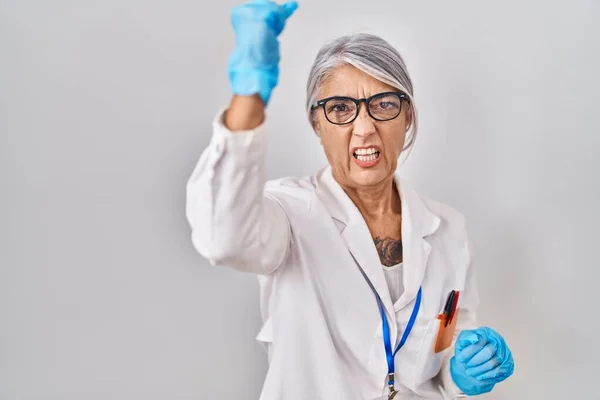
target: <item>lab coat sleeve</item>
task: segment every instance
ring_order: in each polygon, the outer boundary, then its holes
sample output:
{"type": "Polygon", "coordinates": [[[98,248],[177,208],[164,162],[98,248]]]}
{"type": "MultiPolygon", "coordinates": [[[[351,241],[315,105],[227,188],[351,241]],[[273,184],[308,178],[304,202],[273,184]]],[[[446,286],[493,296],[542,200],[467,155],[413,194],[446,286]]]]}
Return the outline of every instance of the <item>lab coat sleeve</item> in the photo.
{"type": "Polygon", "coordinates": [[[266,174],[265,162],[266,146],[266,135],[264,123],[252,130],[233,133],[226,128],[222,121],[224,110],[218,113],[213,123],[213,135],[210,143],[201,155],[187,183],[186,190],[186,217],[191,228],[193,244],[197,251],[213,265],[225,265],[242,271],[263,274],[271,273],[280,265],[285,255],[289,244],[290,228],[287,216],[275,197],[265,192],[266,174]]]}
{"type": "Polygon", "coordinates": [[[460,308],[458,314],[457,326],[454,335],[453,343],[450,350],[447,355],[440,372],[438,378],[443,390],[450,399],[454,399],[457,396],[463,393],[454,383],[450,373],[450,360],[454,355],[454,345],[457,338],[461,331],[467,329],[474,329],[478,327],[477,323],[476,314],[479,303],[479,298],[476,275],[473,265],[473,254],[472,247],[465,230],[464,258],[466,261],[464,288],[459,297],[459,304],[460,308]]]}

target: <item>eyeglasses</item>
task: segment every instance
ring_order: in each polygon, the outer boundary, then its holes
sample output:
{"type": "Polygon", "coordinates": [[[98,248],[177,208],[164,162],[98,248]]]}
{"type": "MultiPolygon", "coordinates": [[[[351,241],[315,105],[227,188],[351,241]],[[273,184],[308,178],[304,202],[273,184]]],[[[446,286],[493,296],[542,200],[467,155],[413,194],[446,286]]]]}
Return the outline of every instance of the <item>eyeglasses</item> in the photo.
{"type": "Polygon", "coordinates": [[[350,97],[338,96],[331,97],[316,101],[311,107],[311,111],[322,106],[326,118],[331,124],[340,125],[348,124],[354,121],[358,116],[361,102],[365,102],[368,113],[372,118],[378,121],[386,121],[394,119],[400,115],[403,101],[410,101],[406,93],[399,92],[384,92],[368,97],[370,98],[355,99],[350,97]]]}

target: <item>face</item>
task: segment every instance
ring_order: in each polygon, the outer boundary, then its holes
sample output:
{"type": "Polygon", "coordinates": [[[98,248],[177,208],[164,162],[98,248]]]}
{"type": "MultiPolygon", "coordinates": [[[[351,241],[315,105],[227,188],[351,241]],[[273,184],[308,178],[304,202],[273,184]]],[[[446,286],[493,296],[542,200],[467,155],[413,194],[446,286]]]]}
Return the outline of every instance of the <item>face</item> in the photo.
{"type": "MultiPolygon", "coordinates": [[[[345,125],[334,125],[327,120],[322,106],[314,110],[314,127],[319,136],[327,158],[332,168],[333,175],[343,187],[358,188],[382,185],[392,180],[397,166],[397,162],[405,143],[406,133],[411,118],[408,103],[403,100],[401,114],[394,119],[386,121],[378,121],[369,116],[365,102],[360,104],[359,114],[353,122],[345,125]]],[[[364,98],[383,92],[397,92],[395,88],[383,83],[351,66],[345,65],[336,68],[321,86],[316,99],[321,99],[333,96],[345,96],[357,99],[364,98]]]]}

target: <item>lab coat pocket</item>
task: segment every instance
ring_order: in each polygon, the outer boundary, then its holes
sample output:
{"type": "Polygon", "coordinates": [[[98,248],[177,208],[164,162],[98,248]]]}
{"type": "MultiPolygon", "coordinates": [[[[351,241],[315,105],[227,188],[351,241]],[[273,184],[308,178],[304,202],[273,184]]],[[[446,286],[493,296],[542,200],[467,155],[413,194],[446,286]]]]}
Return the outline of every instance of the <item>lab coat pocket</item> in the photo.
{"type": "Polygon", "coordinates": [[[450,351],[451,347],[437,353],[434,350],[439,328],[440,320],[436,318],[429,322],[425,336],[419,350],[416,367],[416,376],[417,384],[419,384],[427,381],[439,374],[445,359],[450,351]]]}

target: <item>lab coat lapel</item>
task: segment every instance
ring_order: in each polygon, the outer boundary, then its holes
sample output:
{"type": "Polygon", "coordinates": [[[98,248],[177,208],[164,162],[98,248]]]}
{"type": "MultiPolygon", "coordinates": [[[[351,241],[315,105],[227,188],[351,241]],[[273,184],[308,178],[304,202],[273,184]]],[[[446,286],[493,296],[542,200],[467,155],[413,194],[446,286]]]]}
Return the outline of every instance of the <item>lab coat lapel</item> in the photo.
{"type": "Polygon", "coordinates": [[[335,222],[350,252],[381,299],[385,309],[395,327],[395,315],[394,308],[385,279],[378,254],[367,225],[358,209],[335,180],[331,172],[331,167],[326,167],[317,176],[317,185],[316,192],[318,197],[322,201],[335,222]]]}
{"type": "Polygon", "coordinates": [[[423,281],[429,256],[431,249],[431,244],[427,241],[427,237],[434,233],[439,227],[441,221],[439,217],[431,212],[425,205],[417,193],[405,182],[396,175],[396,185],[399,189],[402,203],[402,230],[403,252],[403,269],[404,275],[403,279],[405,290],[394,306],[396,311],[400,310],[412,302],[415,298],[423,281]]]}

